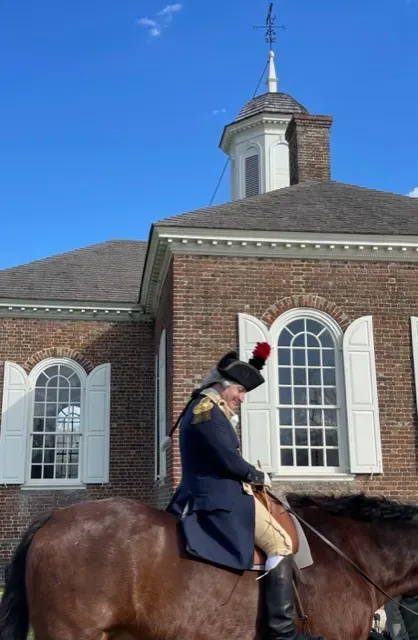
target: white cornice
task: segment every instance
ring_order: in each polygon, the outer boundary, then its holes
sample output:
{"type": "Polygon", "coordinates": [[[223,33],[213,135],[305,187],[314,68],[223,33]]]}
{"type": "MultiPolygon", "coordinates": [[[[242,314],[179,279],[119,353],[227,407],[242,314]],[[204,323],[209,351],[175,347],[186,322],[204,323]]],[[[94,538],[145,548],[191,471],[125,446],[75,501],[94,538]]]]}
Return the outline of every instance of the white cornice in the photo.
{"type": "Polygon", "coordinates": [[[92,303],[84,304],[77,302],[72,303],[67,301],[63,302],[55,302],[18,299],[0,299],[0,318],[29,318],[34,319],[98,321],[105,322],[128,322],[149,321],[150,317],[145,313],[142,305],[101,303],[96,304],[92,303]]]}
{"type": "Polygon", "coordinates": [[[229,153],[231,141],[238,133],[258,127],[261,125],[288,125],[291,118],[291,116],[276,114],[266,114],[260,113],[253,116],[250,116],[244,119],[233,122],[225,126],[222,135],[219,146],[227,155],[229,153]]]}
{"type": "Polygon", "coordinates": [[[143,286],[141,300],[147,313],[155,314],[172,255],[179,254],[229,257],[318,260],[401,262],[418,263],[418,236],[390,236],[349,234],[285,233],[254,231],[239,231],[199,229],[160,226],[154,228],[152,252],[153,262],[147,261],[148,277],[143,286]]]}

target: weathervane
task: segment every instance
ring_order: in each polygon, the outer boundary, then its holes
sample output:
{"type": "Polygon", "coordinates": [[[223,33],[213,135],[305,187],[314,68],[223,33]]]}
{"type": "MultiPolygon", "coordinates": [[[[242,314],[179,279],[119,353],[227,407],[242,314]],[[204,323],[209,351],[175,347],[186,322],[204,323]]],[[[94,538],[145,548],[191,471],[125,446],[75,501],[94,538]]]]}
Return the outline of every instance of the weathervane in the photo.
{"type": "Polygon", "coordinates": [[[270,50],[272,50],[272,46],[276,41],[276,28],[281,28],[285,28],[283,24],[278,27],[275,24],[276,18],[275,14],[273,17],[273,2],[270,2],[265,24],[263,25],[256,25],[253,27],[255,30],[260,29],[266,29],[265,37],[265,41],[269,44],[270,50]]]}

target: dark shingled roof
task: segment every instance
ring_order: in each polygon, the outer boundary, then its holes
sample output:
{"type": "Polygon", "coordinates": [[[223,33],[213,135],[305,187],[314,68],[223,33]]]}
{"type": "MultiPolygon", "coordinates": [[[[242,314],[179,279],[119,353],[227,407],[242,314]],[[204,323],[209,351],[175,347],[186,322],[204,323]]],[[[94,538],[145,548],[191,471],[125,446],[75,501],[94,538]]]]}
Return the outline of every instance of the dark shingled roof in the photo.
{"type": "Polygon", "coordinates": [[[138,302],[141,279],[147,247],[147,241],[114,240],[93,245],[0,271],[0,298],[71,301],[90,302],[133,303],[138,302]]]}
{"type": "Polygon", "coordinates": [[[418,198],[409,197],[331,181],[322,182],[306,182],[237,201],[201,209],[161,220],[156,225],[210,229],[251,230],[285,232],[309,232],[347,234],[418,235],[418,198]]]}
{"type": "Polygon", "coordinates": [[[247,103],[240,111],[235,121],[238,121],[263,112],[270,113],[292,114],[297,113],[308,113],[307,109],[288,94],[277,92],[269,92],[256,97],[247,103]]]}

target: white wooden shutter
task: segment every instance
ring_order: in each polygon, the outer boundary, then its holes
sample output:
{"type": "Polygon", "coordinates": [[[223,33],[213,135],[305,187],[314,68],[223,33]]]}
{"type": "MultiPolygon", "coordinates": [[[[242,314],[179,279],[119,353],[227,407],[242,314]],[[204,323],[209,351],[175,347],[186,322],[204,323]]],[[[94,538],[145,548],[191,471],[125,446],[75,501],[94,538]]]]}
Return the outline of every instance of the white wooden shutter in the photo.
{"type": "Polygon", "coordinates": [[[347,415],[350,463],[350,472],[355,473],[382,473],[382,460],[378,400],[373,333],[373,324],[371,315],[356,319],[345,332],[343,343],[345,379],[346,389],[347,415]]]}
{"type": "Polygon", "coordinates": [[[29,385],[26,373],[19,365],[9,362],[5,362],[4,373],[4,381],[2,407],[2,415],[0,431],[0,482],[4,484],[23,484],[25,480],[25,468],[26,460],[28,419],[29,385]]]}
{"type": "MultiPolygon", "coordinates": [[[[259,460],[264,471],[273,472],[278,470],[277,447],[276,410],[274,404],[274,390],[273,359],[272,354],[267,361],[262,373],[265,383],[247,394],[241,409],[242,433],[242,448],[243,456],[250,462],[256,465],[259,460]]],[[[271,340],[268,329],[263,322],[252,316],[240,313],[239,318],[239,350],[241,359],[248,361],[257,342],[267,341],[271,345],[271,340]]]]}
{"type": "Polygon", "coordinates": [[[82,422],[83,430],[83,442],[84,472],[82,480],[86,483],[107,483],[109,479],[110,418],[110,396],[111,364],[103,364],[95,368],[89,375],[87,379],[85,401],[85,418],[82,422]]]}
{"type": "Polygon", "coordinates": [[[160,449],[158,453],[160,462],[159,465],[159,477],[163,479],[166,475],[166,451],[161,448],[163,444],[166,436],[166,427],[167,423],[166,418],[166,331],[163,329],[160,339],[158,363],[158,403],[159,408],[158,417],[159,443],[160,449]]]}
{"type": "Polygon", "coordinates": [[[415,389],[416,402],[418,405],[418,317],[411,317],[411,331],[412,347],[413,365],[414,369],[415,389]]]}

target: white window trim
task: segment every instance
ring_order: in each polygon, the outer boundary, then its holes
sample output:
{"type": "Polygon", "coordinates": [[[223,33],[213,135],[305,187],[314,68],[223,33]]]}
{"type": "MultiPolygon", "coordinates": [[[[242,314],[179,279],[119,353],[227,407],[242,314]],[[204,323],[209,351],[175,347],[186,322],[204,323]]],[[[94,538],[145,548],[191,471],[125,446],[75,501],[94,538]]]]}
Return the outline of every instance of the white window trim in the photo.
{"type": "Polygon", "coordinates": [[[85,395],[87,375],[84,369],[75,361],[64,357],[51,357],[40,361],[31,371],[28,377],[29,385],[29,407],[26,437],[26,442],[25,455],[26,459],[25,466],[25,482],[22,486],[22,490],[49,489],[63,489],[76,488],[80,489],[87,488],[82,479],[84,454],[84,440],[85,395]],[[73,369],[80,378],[81,386],[80,417],[80,445],[79,454],[80,476],[80,480],[67,479],[63,480],[33,479],[30,478],[31,447],[31,441],[30,434],[32,430],[34,415],[34,398],[36,382],[39,376],[46,368],[59,364],[67,366],[73,369]]]}
{"type": "Polygon", "coordinates": [[[279,461],[279,470],[272,474],[273,478],[308,481],[313,479],[318,480],[352,480],[355,476],[349,472],[349,450],[346,407],[345,386],[343,364],[343,354],[342,349],[343,331],[336,321],[325,312],[307,307],[298,307],[285,312],[274,321],[270,328],[270,334],[273,346],[272,353],[274,375],[272,389],[274,388],[274,402],[278,407],[278,350],[277,343],[279,334],[284,327],[294,320],[306,318],[318,321],[327,327],[335,340],[336,370],[336,385],[340,408],[340,465],[338,469],[333,468],[328,471],[322,467],[317,470],[313,467],[306,468],[306,472],[302,467],[280,467],[279,461]]]}

